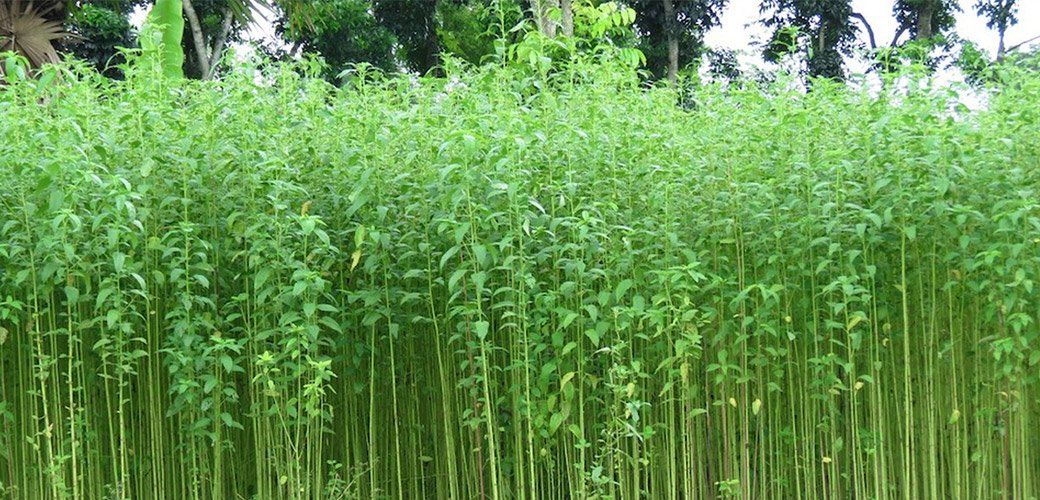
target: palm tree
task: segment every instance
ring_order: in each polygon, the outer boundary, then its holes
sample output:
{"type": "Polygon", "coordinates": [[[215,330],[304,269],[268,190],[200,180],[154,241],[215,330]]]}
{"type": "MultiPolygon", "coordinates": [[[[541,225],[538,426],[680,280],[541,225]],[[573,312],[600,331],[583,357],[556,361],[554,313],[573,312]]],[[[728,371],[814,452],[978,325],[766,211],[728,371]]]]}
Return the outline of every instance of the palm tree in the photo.
{"type": "Polygon", "coordinates": [[[53,42],[70,36],[63,27],[65,1],[61,0],[26,1],[20,0],[0,1],[0,52],[12,51],[25,57],[34,69],[46,64],[59,62],[59,57],[53,42]]]}

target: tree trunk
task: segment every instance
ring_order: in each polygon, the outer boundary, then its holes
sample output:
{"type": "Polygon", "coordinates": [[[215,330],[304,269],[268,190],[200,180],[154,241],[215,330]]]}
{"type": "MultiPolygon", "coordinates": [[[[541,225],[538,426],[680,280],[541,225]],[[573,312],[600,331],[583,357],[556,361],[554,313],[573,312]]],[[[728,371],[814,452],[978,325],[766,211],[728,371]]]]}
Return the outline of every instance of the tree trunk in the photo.
{"type": "Polygon", "coordinates": [[[850,17],[859,20],[863,25],[868,35],[868,39],[872,50],[878,49],[875,34],[870,24],[867,20],[862,14],[854,12],[850,17]]]}
{"type": "Polygon", "coordinates": [[[546,35],[552,39],[556,36],[558,25],[557,21],[553,20],[550,15],[554,9],[560,9],[560,0],[547,0],[545,3],[547,7],[546,12],[546,24],[547,28],[546,35]]]}
{"type": "Polygon", "coordinates": [[[560,0],[562,25],[562,29],[564,36],[571,37],[574,35],[573,11],[572,0],[560,0]]]}
{"type": "Polygon", "coordinates": [[[532,9],[536,25],[541,33],[546,36],[552,38],[556,36],[557,24],[550,16],[552,9],[560,9],[560,0],[532,0],[532,9]]]}
{"type": "Polygon", "coordinates": [[[207,77],[212,78],[215,74],[218,66],[223,55],[223,51],[232,26],[234,15],[232,10],[228,8],[225,13],[225,15],[220,32],[217,38],[214,42],[214,46],[210,52],[210,57],[208,61],[208,66],[207,77]]]}
{"type": "Polygon", "coordinates": [[[994,7],[996,11],[990,14],[991,27],[994,23],[998,33],[998,46],[996,56],[996,61],[1002,61],[1008,50],[1006,44],[1006,33],[1012,21],[1016,0],[1002,0],[994,7]]]}
{"type": "Polygon", "coordinates": [[[221,28],[213,40],[213,48],[209,47],[196,11],[191,0],[183,0],[183,10],[191,30],[193,44],[198,62],[200,80],[209,80],[215,75],[216,69],[219,64],[229,34],[232,27],[234,15],[230,7],[226,9],[221,28]]]}
{"type": "MultiPolygon", "coordinates": [[[[443,75],[443,68],[439,68],[441,61],[441,53],[440,44],[435,26],[429,26],[426,32],[423,42],[425,57],[424,57],[422,73],[428,74],[432,71],[439,76],[443,75]]],[[[428,21],[432,24],[435,20],[431,19],[428,21]]]]}
{"type": "Polygon", "coordinates": [[[544,5],[547,0],[532,0],[531,6],[532,16],[533,17],[537,28],[540,33],[545,34],[546,30],[546,18],[544,5]]]}
{"type": "Polygon", "coordinates": [[[673,0],[663,0],[664,18],[664,25],[666,38],[668,57],[668,62],[667,77],[673,84],[677,82],[678,64],[679,49],[673,0]]]}
{"type": "Polygon", "coordinates": [[[192,39],[200,71],[201,79],[206,81],[209,77],[209,59],[207,46],[200,22],[191,0],[183,0],[183,8],[184,14],[188,21],[192,35],[192,39]]]}
{"type": "Polygon", "coordinates": [[[999,39],[997,53],[997,60],[1001,61],[1004,59],[1006,52],[1005,36],[1006,32],[1006,27],[1002,27],[999,31],[999,39]]]}
{"type": "Polygon", "coordinates": [[[918,15],[916,29],[916,40],[924,40],[932,38],[934,35],[933,23],[935,13],[937,9],[937,0],[925,0],[921,5],[918,11],[918,15]]]}

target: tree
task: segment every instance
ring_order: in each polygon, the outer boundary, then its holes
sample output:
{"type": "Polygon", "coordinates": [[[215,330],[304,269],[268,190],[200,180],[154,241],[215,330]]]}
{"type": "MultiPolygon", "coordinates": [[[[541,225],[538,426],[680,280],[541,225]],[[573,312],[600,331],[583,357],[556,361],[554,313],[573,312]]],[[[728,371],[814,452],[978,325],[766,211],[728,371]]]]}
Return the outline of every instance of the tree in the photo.
{"type": "MultiPolygon", "coordinates": [[[[442,52],[455,53],[476,64],[484,56],[492,52],[495,38],[501,34],[494,31],[500,12],[512,22],[518,20],[513,18],[513,13],[520,8],[516,0],[373,0],[373,11],[379,23],[395,36],[395,57],[407,68],[420,74],[426,74],[440,64],[442,52]]],[[[573,16],[568,23],[564,23],[564,33],[573,32],[573,16]]],[[[571,2],[563,2],[569,10],[571,2]]],[[[564,18],[567,22],[567,11],[564,18]]]]}
{"type": "Polygon", "coordinates": [[[392,32],[380,24],[373,14],[370,0],[315,0],[313,4],[312,21],[292,30],[286,18],[280,20],[278,29],[287,40],[295,44],[298,49],[321,54],[329,65],[331,79],[348,64],[367,63],[386,71],[393,71],[396,67],[393,55],[394,37],[392,32]]]}
{"type": "Polygon", "coordinates": [[[640,48],[647,58],[647,65],[656,77],[667,77],[672,83],[676,80],[679,69],[700,58],[704,48],[703,38],[705,33],[720,22],[720,17],[729,0],[689,0],[685,1],[663,0],[635,0],[630,2],[636,13],[636,26],[640,48]]]}
{"type": "Polygon", "coordinates": [[[281,21],[279,31],[287,41],[295,45],[293,52],[303,50],[321,53],[334,69],[350,63],[365,62],[388,71],[407,69],[423,75],[440,66],[442,53],[451,53],[476,65],[494,51],[495,41],[503,30],[500,21],[507,29],[521,20],[522,11],[518,0],[316,0],[311,4],[310,23],[301,26],[292,34],[281,21]]]}
{"type": "MultiPolygon", "coordinates": [[[[234,9],[237,4],[232,0],[182,0],[184,13],[190,33],[190,51],[186,51],[186,59],[193,71],[191,75],[203,80],[207,80],[213,77],[223,54],[223,50],[232,34],[241,23],[236,21],[236,13],[234,9]]],[[[240,15],[240,20],[244,20],[240,15]]]]}
{"type": "Polygon", "coordinates": [[[523,17],[522,8],[516,0],[496,0],[492,3],[485,0],[450,0],[438,2],[436,14],[436,33],[441,54],[451,54],[473,64],[479,64],[488,56],[494,53],[496,39],[508,34],[504,32],[521,21],[523,17]]]}
{"type": "Polygon", "coordinates": [[[997,53],[997,59],[1002,61],[1006,52],[1005,36],[1008,28],[1018,23],[1017,13],[1018,9],[1017,0],[977,0],[975,7],[978,14],[987,18],[987,26],[993,29],[997,30],[999,39],[997,53]]]}
{"type": "Polygon", "coordinates": [[[556,36],[557,26],[557,22],[553,18],[553,13],[561,8],[561,4],[560,0],[530,0],[532,16],[539,31],[544,35],[551,38],[556,36]]]}
{"type": "Polygon", "coordinates": [[[54,43],[68,36],[61,25],[64,17],[63,3],[56,1],[35,3],[18,0],[8,0],[0,3],[0,52],[12,51],[26,57],[31,67],[38,67],[44,64],[58,62],[59,58],[54,43]]]}
{"type": "Polygon", "coordinates": [[[845,78],[843,59],[853,48],[858,30],[852,22],[853,12],[850,0],[764,0],[762,4],[762,12],[768,14],[764,24],[774,28],[773,40],[766,49],[766,59],[775,60],[785,53],[797,48],[804,48],[806,55],[808,76],[823,77],[840,80],[845,78]],[[803,35],[808,42],[805,47],[798,47],[798,35],[803,35]]]}
{"type": "Polygon", "coordinates": [[[213,77],[229,41],[243,27],[254,21],[255,13],[260,6],[269,6],[279,8],[283,14],[281,18],[291,31],[312,21],[315,6],[320,5],[322,0],[178,0],[182,5],[183,17],[186,22],[189,34],[187,52],[191,55],[185,59],[191,64],[190,76],[197,77],[205,80],[213,77]]]}
{"type": "Polygon", "coordinates": [[[561,28],[564,36],[570,37],[574,35],[574,25],[573,2],[572,0],[560,0],[561,18],[561,28]]]}
{"type": "Polygon", "coordinates": [[[954,16],[959,9],[957,0],[896,0],[893,9],[898,24],[898,28],[892,43],[893,47],[899,44],[899,40],[904,33],[909,33],[914,41],[930,40],[945,33],[954,27],[956,20],[954,16]]]}
{"type": "Polygon", "coordinates": [[[736,52],[728,49],[716,49],[706,51],[707,67],[707,71],[710,78],[715,81],[732,82],[740,79],[742,75],[736,52]]]}
{"type": "Polygon", "coordinates": [[[666,40],[668,64],[668,78],[672,83],[676,83],[678,68],[678,21],[676,17],[673,0],[661,0],[662,8],[664,16],[663,25],[666,40]]]}
{"type": "Polygon", "coordinates": [[[396,39],[397,58],[408,68],[424,75],[439,63],[440,45],[437,38],[436,23],[437,0],[372,0],[374,14],[379,23],[393,34],[396,39]]]}
{"type": "Polygon", "coordinates": [[[77,36],[62,43],[61,48],[71,53],[76,57],[90,63],[101,73],[109,77],[116,78],[121,77],[121,71],[115,66],[123,61],[119,47],[130,47],[136,42],[134,33],[129,20],[129,15],[135,7],[143,3],[141,0],[95,0],[91,2],[83,2],[78,8],[73,10],[65,21],[69,31],[77,36]]]}
{"type": "Polygon", "coordinates": [[[991,59],[987,53],[972,42],[967,42],[962,45],[961,54],[955,63],[965,75],[967,82],[977,87],[982,87],[991,85],[999,87],[1019,81],[1018,76],[1022,73],[1035,73],[1040,72],[1040,48],[1034,48],[1030,50],[1020,51],[1029,42],[1008,47],[1002,59],[991,59]]]}

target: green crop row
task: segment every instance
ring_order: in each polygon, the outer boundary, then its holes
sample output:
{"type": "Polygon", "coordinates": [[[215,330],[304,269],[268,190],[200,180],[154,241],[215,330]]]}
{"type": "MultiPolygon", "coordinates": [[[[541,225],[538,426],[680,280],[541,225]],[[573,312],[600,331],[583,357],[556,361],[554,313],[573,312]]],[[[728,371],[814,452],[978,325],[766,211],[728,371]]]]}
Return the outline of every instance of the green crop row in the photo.
{"type": "Polygon", "coordinates": [[[1040,495],[1040,289],[1040,78],[1024,77],[991,96],[981,112],[951,106],[953,91],[910,78],[874,94],[819,82],[807,93],[777,86],[649,90],[612,67],[584,66],[549,76],[516,75],[512,69],[448,70],[448,78],[362,78],[340,90],[288,67],[239,68],[220,82],[172,82],[131,73],[125,82],[66,71],[49,86],[23,80],[0,89],[0,496],[16,498],[696,498],[1035,498],[1040,495]]]}

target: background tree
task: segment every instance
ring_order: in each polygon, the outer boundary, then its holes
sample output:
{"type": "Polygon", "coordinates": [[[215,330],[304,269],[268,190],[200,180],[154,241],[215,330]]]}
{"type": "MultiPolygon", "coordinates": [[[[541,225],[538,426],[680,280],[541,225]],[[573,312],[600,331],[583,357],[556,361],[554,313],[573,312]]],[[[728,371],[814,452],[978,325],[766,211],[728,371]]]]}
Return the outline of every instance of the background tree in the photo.
{"type": "Polygon", "coordinates": [[[258,10],[262,7],[273,7],[282,13],[281,19],[289,31],[294,31],[297,27],[311,24],[315,13],[325,2],[321,0],[182,0],[184,16],[187,30],[184,35],[186,43],[185,50],[189,67],[189,76],[204,79],[212,78],[223,55],[225,47],[238,36],[243,28],[256,21],[258,10]]]}
{"type": "Polygon", "coordinates": [[[241,30],[249,21],[248,14],[244,11],[235,9],[243,6],[236,0],[182,0],[184,4],[184,13],[186,21],[186,31],[184,41],[184,47],[186,63],[186,72],[188,76],[205,80],[213,77],[222,56],[224,47],[239,36],[241,30]]]}
{"type": "Polygon", "coordinates": [[[477,64],[494,49],[494,40],[502,35],[498,26],[500,12],[509,29],[522,18],[518,15],[524,9],[519,0],[372,0],[374,15],[378,22],[394,36],[394,58],[402,67],[420,74],[426,74],[440,64],[442,52],[451,53],[477,64]]]}
{"type": "Polygon", "coordinates": [[[395,50],[397,57],[407,68],[424,75],[439,63],[440,45],[437,38],[436,17],[437,7],[440,2],[436,0],[372,0],[374,16],[396,39],[395,50]]]}
{"type": "Polygon", "coordinates": [[[893,9],[898,25],[897,31],[892,44],[893,46],[898,45],[900,37],[907,32],[913,40],[928,40],[944,34],[953,28],[956,22],[955,13],[960,9],[956,0],[896,0],[893,9]]]}
{"type": "Polygon", "coordinates": [[[725,49],[712,49],[705,52],[707,67],[707,73],[710,78],[717,82],[732,82],[740,79],[742,75],[736,51],[725,49]]]}
{"type": "MultiPolygon", "coordinates": [[[[508,36],[508,32],[503,33],[503,28],[507,31],[523,19],[522,5],[516,0],[498,0],[491,2],[484,0],[451,0],[437,2],[436,27],[438,41],[442,53],[448,53],[474,64],[479,64],[486,57],[494,53],[495,40],[503,36],[508,36]]],[[[570,30],[573,35],[573,19],[570,30]]]]}
{"type": "Polygon", "coordinates": [[[569,37],[574,35],[574,23],[573,0],[560,0],[561,18],[561,27],[563,35],[569,37]]]}
{"type": "Polygon", "coordinates": [[[766,14],[765,24],[775,29],[771,43],[767,46],[765,56],[767,60],[774,61],[793,48],[805,51],[807,75],[814,77],[824,77],[840,80],[845,78],[843,57],[849,54],[854,46],[858,30],[852,22],[853,11],[850,0],[764,0],[762,4],[762,12],[766,14]],[[798,35],[803,36],[807,41],[804,47],[798,47],[798,38],[790,28],[795,28],[798,35]]]}
{"type": "Polygon", "coordinates": [[[647,66],[657,78],[666,77],[675,82],[679,69],[700,58],[704,50],[704,34],[717,25],[729,0],[691,0],[685,1],[663,0],[635,0],[629,3],[636,12],[636,28],[639,39],[639,47],[647,58],[647,66]]]}
{"type": "Polygon", "coordinates": [[[890,46],[881,51],[881,56],[876,66],[880,71],[891,71],[908,62],[920,63],[931,70],[938,68],[941,60],[950,56],[950,52],[954,45],[954,40],[951,36],[956,23],[955,13],[960,10],[957,0],[897,0],[892,9],[897,22],[897,29],[890,46]]]}
{"type": "Polygon", "coordinates": [[[1005,36],[1008,28],[1018,23],[1017,13],[1018,9],[1017,0],[977,0],[975,7],[976,11],[979,15],[987,18],[987,27],[994,29],[998,32],[998,38],[997,59],[1002,60],[1006,52],[1005,36]]]}
{"type": "MultiPolygon", "coordinates": [[[[561,0],[529,0],[531,15],[539,32],[549,37],[555,37],[557,29],[557,21],[553,18],[554,11],[558,11],[561,7],[561,0]]],[[[562,13],[559,18],[562,19],[562,13]]]]}
{"type": "Polygon", "coordinates": [[[128,17],[136,7],[146,4],[143,0],[94,0],[89,2],[83,1],[71,13],[66,20],[66,29],[77,36],[62,42],[59,48],[72,54],[76,57],[91,63],[100,73],[112,78],[121,78],[121,72],[117,66],[125,61],[118,47],[132,47],[136,42],[136,36],[128,17]]]}
{"type": "Polygon", "coordinates": [[[396,67],[393,52],[395,38],[392,32],[381,24],[373,14],[372,3],[368,0],[315,0],[312,6],[311,22],[301,25],[296,29],[291,29],[289,20],[284,17],[279,19],[277,30],[298,50],[322,54],[329,66],[329,78],[339,73],[346,65],[354,63],[367,63],[386,71],[393,71],[396,67]]]}

